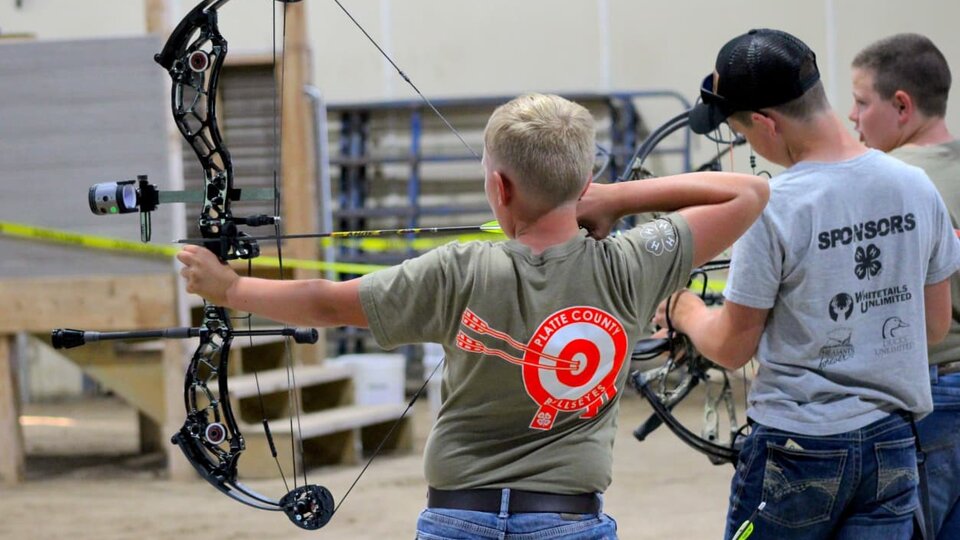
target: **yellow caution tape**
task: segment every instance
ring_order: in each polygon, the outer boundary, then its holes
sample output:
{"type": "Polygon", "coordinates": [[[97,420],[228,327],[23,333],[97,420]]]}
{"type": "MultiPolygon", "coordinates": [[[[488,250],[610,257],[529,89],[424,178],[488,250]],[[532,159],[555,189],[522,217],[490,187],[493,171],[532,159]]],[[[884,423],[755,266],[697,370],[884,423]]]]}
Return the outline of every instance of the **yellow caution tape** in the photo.
{"type": "MultiPolygon", "coordinates": [[[[134,241],[67,231],[9,222],[0,222],[0,234],[10,237],[31,240],[37,240],[92,249],[121,252],[147,256],[170,258],[180,251],[180,247],[141,243],[134,241]]],[[[333,271],[338,273],[363,275],[386,268],[388,266],[367,264],[331,262],[285,258],[282,263],[288,268],[324,271],[333,271]]],[[[254,267],[279,267],[279,259],[275,257],[260,257],[250,260],[254,267]]]]}
{"type": "Polygon", "coordinates": [[[61,230],[7,222],[0,222],[0,234],[17,238],[48,241],[54,243],[77,246],[93,249],[127,252],[160,257],[171,257],[179,251],[178,247],[149,244],[115,238],[84,234],[61,230]]]}
{"type": "MultiPolygon", "coordinates": [[[[37,240],[92,249],[121,252],[158,257],[170,258],[180,251],[180,247],[144,243],[102,236],[78,233],[62,230],[9,222],[0,222],[0,234],[11,237],[32,240],[37,240]]],[[[447,237],[416,238],[411,240],[384,238],[371,238],[355,240],[338,240],[337,245],[354,245],[368,251],[381,251],[403,249],[428,250],[451,241],[451,237],[463,242],[475,240],[496,240],[498,236],[490,236],[497,233],[484,232],[447,237]]],[[[294,269],[329,271],[346,274],[364,275],[389,267],[382,265],[322,261],[284,258],[283,262],[284,266],[294,269]]],[[[280,267],[279,257],[262,256],[251,260],[252,265],[256,267],[280,267]]],[[[723,280],[709,279],[706,287],[713,292],[722,292],[726,284],[723,280]]]]}

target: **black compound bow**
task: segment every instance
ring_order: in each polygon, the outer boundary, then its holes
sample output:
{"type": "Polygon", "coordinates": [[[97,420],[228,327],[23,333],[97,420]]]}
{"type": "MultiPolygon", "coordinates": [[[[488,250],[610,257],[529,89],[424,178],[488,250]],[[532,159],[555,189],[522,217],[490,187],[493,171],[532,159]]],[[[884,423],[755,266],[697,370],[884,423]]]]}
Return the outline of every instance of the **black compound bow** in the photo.
{"type": "MultiPolygon", "coordinates": [[[[175,124],[198,158],[205,176],[201,193],[159,191],[142,176],[135,181],[97,185],[90,189],[90,205],[95,214],[140,212],[142,241],[151,240],[150,214],[161,202],[202,202],[202,209],[197,224],[204,246],[214,252],[222,262],[239,259],[248,260],[259,256],[259,244],[237,227],[273,225],[279,237],[279,204],[272,190],[243,192],[235,186],[232,158],[223,141],[217,121],[217,92],[220,74],[227,51],[227,41],[218,29],[218,10],[230,0],[203,0],[181,20],[155,59],[172,78],[171,105],[175,124]],[[276,216],[256,215],[243,217],[234,215],[230,205],[245,195],[243,200],[274,198],[276,216]]],[[[319,333],[314,329],[285,328],[260,330],[236,330],[226,308],[204,302],[200,327],[148,331],[99,333],[67,329],[53,330],[52,341],[55,348],[69,348],[100,340],[150,338],[200,338],[186,371],[184,384],[185,422],[172,439],[203,479],[231,498],[255,508],[283,512],[296,526],[311,530],[325,526],[335,511],[332,494],[324,487],[306,482],[298,486],[296,463],[293,471],[294,487],[278,500],[258,493],[238,481],[237,463],[246,446],[231,405],[228,383],[228,361],[233,338],[240,336],[290,336],[298,343],[317,343],[319,333]]],[[[269,424],[265,418],[262,425],[274,458],[279,463],[269,424]]],[[[285,4],[300,0],[275,0],[285,4]]]]}
{"type": "MultiPolygon", "coordinates": [[[[632,361],[645,361],[666,355],[663,365],[650,369],[632,371],[628,380],[648,402],[654,413],[634,431],[634,436],[641,441],[663,424],[687,445],[706,455],[713,464],[736,463],[740,445],[748,427],[738,421],[737,408],[731,383],[732,373],[720,367],[698,352],[687,336],[668,328],[667,337],[646,339],[637,343],[631,357],[632,361]],[[686,427],[673,413],[674,407],[690,395],[698,386],[705,389],[703,424],[699,434],[686,427]],[[719,390],[714,389],[715,380],[719,380],[719,390]],[[727,418],[721,419],[722,411],[727,418]]],[[[688,110],[672,118],[652,132],[638,147],[619,180],[640,180],[654,176],[646,167],[646,160],[664,140],[673,134],[688,127],[688,110]]],[[[707,272],[729,268],[729,261],[715,260],[693,271],[690,284],[701,278],[703,286],[699,294],[708,305],[722,302],[722,296],[707,291],[707,272]]],[[[716,155],[699,167],[698,171],[721,170],[720,160],[736,146],[746,142],[741,136],[726,140],[711,138],[719,146],[716,155]]]]}
{"type": "MultiPolygon", "coordinates": [[[[371,236],[428,232],[444,233],[464,228],[432,228],[281,235],[276,174],[273,189],[240,189],[234,185],[233,165],[217,124],[216,105],[219,76],[227,51],[227,42],[217,27],[218,11],[230,0],[202,0],[179,23],[155,59],[172,78],[171,99],[172,112],[177,127],[198,158],[205,174],[202,192],[160,191],[142,175],[135,180],[92,186],[89,195],[90,208],[95,214],[140,213],[141,241],[148,242],[151,236],[151,213],[160,203],[201,202],[203,207],[197,223],[201,238],[197,242],[216,254],[221,261],[253,259],[259,255],[258,240],[276,240],[282,280],[283,272],[280,241],[286,238],[371,236]],[[258,215],[240,217],[233,214],[230,203],[242,200],[274,200],[274,216],[258,215]],[[255,238],[239,230],[239,226],[256,227],[274,225],[274,234],[255,238]]],[[[172,438],[201,477],[228,496],[257,509],[284,512],[292,522],[303,529],[316,530],[327,524],[425,388],[426,381],[388,432],[339,502],[335,504],[328,488],[307,482],[305,470],[302,485],[297,485],[296,458],[293,465],[294,488],[278,500],[258,493],[238,481],[237,463],[246,445],[231,407],[227,375],[230,346],[234,337],[276,335],[294,338],[297,343],[316,343],[319,333],[314,329],[235,330],[227,309],[204,302],[200,327],[124,332],[100,332],[66,329],[53,330],[51,338],[55,348],[70,348],[97,341],[154,338],[199,338],[199,344],[187,368],[183,390],[187,421],[172,438]]],[[[478,161],[480,157],[449,122],[339,1],[333,0],[478,161]]],[[[286,482],[267,419],[261,421],[272,454],[286,482]]],[[[468,230],[494,230],[493,224],[485,224],[468,230]]],[[[294,395],[293,404],[299,424],[299,409],[294,395]]],[[[291,425],[291,445],[296,449],[294,431],[291,425]]],[[[301,0],[274,0],[285,5],[301,0]]],[[[287,350],[291,381],[293,367],[287,350]]]]}

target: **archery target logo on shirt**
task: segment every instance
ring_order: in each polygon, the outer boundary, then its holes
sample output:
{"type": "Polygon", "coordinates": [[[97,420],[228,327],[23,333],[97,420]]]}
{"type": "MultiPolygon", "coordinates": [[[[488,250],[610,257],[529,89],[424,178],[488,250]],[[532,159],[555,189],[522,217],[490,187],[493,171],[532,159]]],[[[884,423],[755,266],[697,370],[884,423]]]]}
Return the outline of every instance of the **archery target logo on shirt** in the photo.
{"type": "Polygon", "coordinates": [[[550,430],[560,412],[580,412],[580,418],[590,418],[596,415],[601,406],[616,395],[616,379],[626,359],[627,337],[623,325],[609,313],[593,307],[579,306],[564,309],[551,314],[540,324],[528,343],[522,343],[493,328],[469,309],[465,310],[461,319],[461,326],[477,334],[497,338],[521,354],[518,356],[494,347],[490,347],[460,331],[457,337],[457,346],[462,350],[494,356],[521,366],[523,383],[527,393],[539,407],[531,421],[530,428],[540,430],[550,430]]]}

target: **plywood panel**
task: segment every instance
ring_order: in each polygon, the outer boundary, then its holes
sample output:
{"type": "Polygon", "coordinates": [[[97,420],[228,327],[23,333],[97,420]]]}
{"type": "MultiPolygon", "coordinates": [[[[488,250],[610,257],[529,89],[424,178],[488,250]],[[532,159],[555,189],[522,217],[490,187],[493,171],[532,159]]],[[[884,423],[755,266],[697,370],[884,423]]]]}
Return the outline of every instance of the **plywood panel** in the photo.
{"type": "Polygon", "coordinates": [[[167,275],[123,276],[108,277],[13,279],[0,280],[0,296],[3,300],[3,308],[0,312],[0,334],[22,331],[45,333],[54,328],[63,327],[102,331],[113,331],[140,328],[162,328],[176,325],[173,303],[175,296],[173,274],[167,275]]]}

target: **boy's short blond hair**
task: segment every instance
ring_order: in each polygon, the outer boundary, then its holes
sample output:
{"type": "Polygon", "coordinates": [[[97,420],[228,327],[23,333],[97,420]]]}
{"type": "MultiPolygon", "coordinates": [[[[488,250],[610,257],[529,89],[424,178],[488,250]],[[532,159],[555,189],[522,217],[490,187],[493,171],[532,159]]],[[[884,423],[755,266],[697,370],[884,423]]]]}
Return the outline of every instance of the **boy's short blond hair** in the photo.
{"type": "Polygon", "coordinates": [[[587,109],[580,105],[556,95],[526,94],[498,107],[491,115],[484,133],[484,151],[492,155],[499,164],[519,177],[515,179],[522,192],[536,204],[547,210],[577,199],[591,176],[594,161],[595,143],[595,130],[594,119],[587,109]]]}

